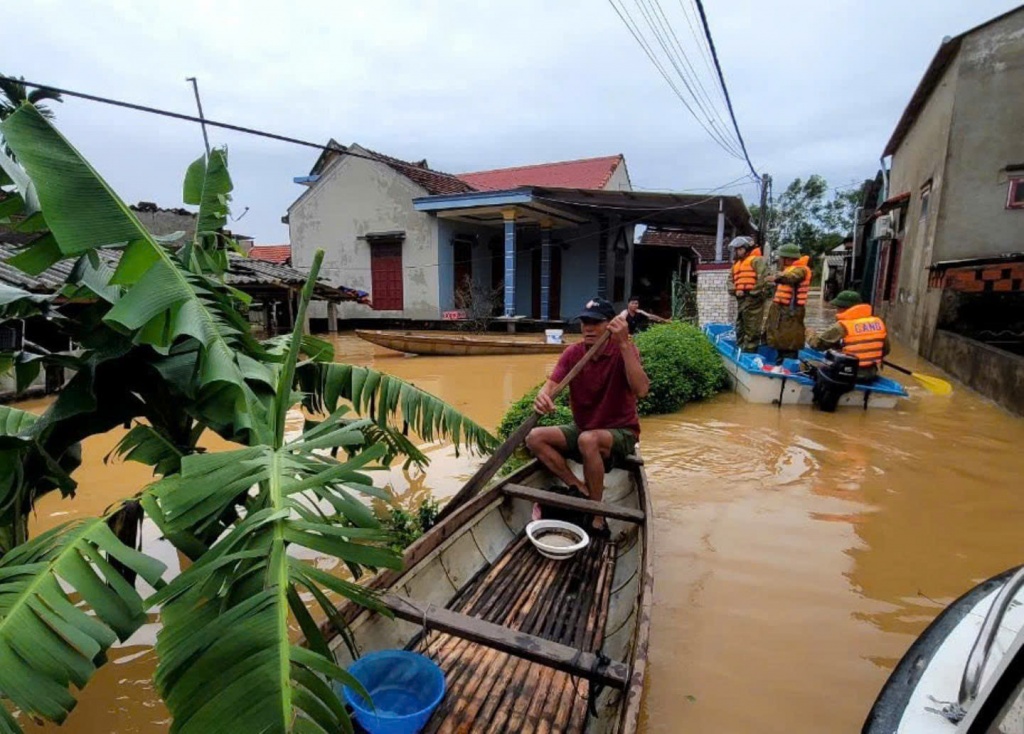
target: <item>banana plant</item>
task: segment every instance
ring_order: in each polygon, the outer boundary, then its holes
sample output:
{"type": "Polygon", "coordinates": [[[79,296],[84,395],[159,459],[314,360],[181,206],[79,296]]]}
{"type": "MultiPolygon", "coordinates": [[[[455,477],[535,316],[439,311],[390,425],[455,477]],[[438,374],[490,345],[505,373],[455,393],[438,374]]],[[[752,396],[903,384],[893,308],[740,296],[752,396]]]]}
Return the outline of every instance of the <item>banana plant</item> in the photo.
{"type": "MultiPolygon", "coordinates": [[[[301,600],[312,599],[318,615],[337,620],[335,602],[340,596],[376,608],[375,598],[357,583],[328,574],[288,554],[298,548],[342,559],[356,578],[367,568],[396,568],[398,561],[365,498],[386,498],[366,473],[400,454],[425,463],[426,458],[406,435],[411,430],[428,441],[446,438],[473,451],[488,451],[496,442],[488,432],[441,400],[401,380],[367,369],[334,364],[330,346],[295,329],[289,337],[258,342],[238,310],[241,295],[225,284],[218,266],[231,184],[224,157],[216,151],[192,165],[186,198],[199,203],[201,221],[189,250],[152,236],[75,148],[28,103],[0,123],[0,131],[19,161],[0,156],[0,219],[39,236],[10,263],[35,275],[68,258],[75,262],[59,295],[79,302],[73,319],[63,314],[57,298],[19,291],[0,291],[0,318],[48,318],[80,347],[74,352],[0,355],[0,367],[30,362],[70,366],[76,374],[40,417],[7,407],[0,416],[0,697],[28,716],[62,722],[110,645],[131,635],[151,608],[160,610],[157,683],[174,717],[174,732],[332,732],[352,729],[330,683],[354,683],[335,663],[313,614],[301,600]],[[102,517],[71,523],[29,540],[26,519],[39,496],[53,490],[72,496],[81,440],[120,425],[132,426],[113,454],[154,466],[158,480],[102,517]],[[140,506],[173,544],[195,562],[165,586],[162,565],[126,545],[114,530],[126,527],[140,506]],[[323,417],[307,420],[299,436],[285,436],[286,412],[300,401],[323,417]],[[207,454],[196,447],[207,429],[241,445],[237,450],[207,454]],[[292,644],[287,623],[294,618],[308,641],[306,648],[292,644]],[[134,587],[136,574],[158,592],[146,601],[134,587]]],[[[323,254],[319,254],[300,303],[302,324],[323,254]]],[[[0,734],[19,731],[17,722],[0,699],[0,734]]]]}

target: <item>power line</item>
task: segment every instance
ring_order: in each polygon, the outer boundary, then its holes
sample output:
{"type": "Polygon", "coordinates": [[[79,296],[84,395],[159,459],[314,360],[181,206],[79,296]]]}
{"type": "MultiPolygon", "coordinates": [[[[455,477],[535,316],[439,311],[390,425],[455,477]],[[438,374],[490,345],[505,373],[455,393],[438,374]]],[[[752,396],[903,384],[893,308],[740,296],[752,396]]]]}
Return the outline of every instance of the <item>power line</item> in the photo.
{"type": "Polygon", "coordinates": [[[713,125],[717,123],[724,127],[724,123],[719,112],[702,82],[693,64],[690,60],[674,28],[668,18],[659,0],[647,0],[651,5],[656,17],[660,15],[660,24],[666,37],[670,36],[674,41],[678,56],[689,71],[689,75],[697,90],[701,92],[706,103],[707,108],[713,112],[713,120],[709,118],[713,125]]]}
{"type": "Polygon", "coordinates": [[[689,75],[685,72],[685,67],[688,62],[685,58],[685,51],[682,57],[673,49],[669,36],[669,28],[662,24],[653,5],[642,0],[636,0],[636,5],[672,67],[673,67],[697,106],[704,114],[708,122],[718,135],[718,139],[725,144],[738,155],[739,151],[734,146],[715,126],[715,115],[708,108],[695,88],[699,82],[691,85],[689,75]]]}
{"type": "Polygon", "coordinates": [[[738,125],[731,100],[706,16],[702,0],[695,0],[718,76],[726,101],[729,113],[744,157],[754,177],[760,177],[751,161],[738,125]]]}
{"type": "Polygon", "coordinates": [[[650,47],[638,32],[639,26],[634,29],[633,20],[625,6],[620,10],[613,0],[609,0],[609,3],[645,53],[651,62],[686,108],[702,128],[711,136],[715,143],[721,147],[731,156],[742,159],[742,157],[732,150],[715,135],[695,112],[679,89],[669,76],[655,55],[650,47]]]}

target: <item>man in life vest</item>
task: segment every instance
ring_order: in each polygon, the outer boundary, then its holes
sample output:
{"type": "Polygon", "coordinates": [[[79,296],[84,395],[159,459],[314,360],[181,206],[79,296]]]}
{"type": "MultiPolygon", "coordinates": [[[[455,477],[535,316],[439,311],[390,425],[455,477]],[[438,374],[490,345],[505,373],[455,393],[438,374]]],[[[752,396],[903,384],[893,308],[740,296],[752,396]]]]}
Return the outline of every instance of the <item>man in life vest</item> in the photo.
{"type": "Polygon", "coordinates": [[[728,246],[734,253],[734,260],[728,289],[729,293],[737,299],[737,313],[735,329],[737,346],[743,351],[755,351],[760,346],[764,313],[764,302],[770,288],[767,273],[767,263],[750,237],[743,236],[733,239],[728,246]]]}
{"type": "Polygon", "coordinates": [[[805,311],[811,279],[811,269],[808,256],[801,256],[799,248],[796,244],[784,244],[778,249],[781,271],[774,279],[776,286],[775,294],[769,308],[766,324],[767,344],[778,351],[778,365],[786,358],[796,358],[800,349],[804,346],[805,334],[805,311]]]}
{"type": "Polygon", "coordinates": [[[857,382],[869,382],[877,377],[884,357],[890,353],[890,343],[884,322],[872,314],[871,305],[863,303],[857,291],[846,290],[839,293],[831,303],[837,310],[837,322],[819,335],[809,332],[808,343],[811,348],[821,351],[834,349],[858,359],[857,382]]]}

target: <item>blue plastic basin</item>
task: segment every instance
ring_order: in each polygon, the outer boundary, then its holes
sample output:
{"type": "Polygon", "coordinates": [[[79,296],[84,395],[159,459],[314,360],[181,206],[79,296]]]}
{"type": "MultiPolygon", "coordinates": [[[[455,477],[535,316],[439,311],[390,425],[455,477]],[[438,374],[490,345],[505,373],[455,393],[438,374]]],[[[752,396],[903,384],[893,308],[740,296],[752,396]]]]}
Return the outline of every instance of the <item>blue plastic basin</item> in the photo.
{"type": "Polygon", "coordinates": [[[363,685],[373,702],[373,708],[357,692],[346,686],[343,691],[344,700],[353,710],[356,721],[370,734],[415,734],[422,729],[444,696],[445,682],[443,671],[431,659],[419,654],[401,650],[386,650],[367,654],[348,667],[348,672],[363,685]]]}

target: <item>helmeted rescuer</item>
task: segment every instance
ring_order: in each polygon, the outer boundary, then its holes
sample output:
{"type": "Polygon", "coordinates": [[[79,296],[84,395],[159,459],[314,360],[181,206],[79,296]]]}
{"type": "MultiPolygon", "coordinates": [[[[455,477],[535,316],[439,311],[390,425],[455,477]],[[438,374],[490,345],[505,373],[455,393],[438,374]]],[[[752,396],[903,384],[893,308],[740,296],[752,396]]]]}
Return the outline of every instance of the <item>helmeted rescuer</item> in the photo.
{"type": "Polygon", "coordinates": [[[794,244],[783,244],[777,252],[782,270],[774,279],[776,286],[774,297],[769,307],[765,328],[767,344],[777,350],[779,363],[786,358],[796,358],[805,341],[805,309],[809,292],[812,274],[808,256],[801,256],[799,247],[794,244]]]}
{"type": "Polygon", "coordinates": [[[884,322],[878,317],[873,315],[871,306],[862,302],[860,295],[855,291],[847,290],[839,293],[831,303],[837,310],[837,322],[818,335],[810,333],[807,344],[819,351],[834,349],[858,359],[858,381],[865,382],[876,378],[881,367],[883,358],[890,353],[890,343],[884,322]]]}
{"type": "Polygon", "coordinates": [[[735,238],[729,243],[729,248],[735,253],[728,291],[737,299],[736,340],[738,347],[744,351],[755,351],[760,344],[764,312],[764,302],[770,287],[767,275],[767,265],[761,253],[750,237],[743,236],[735,238]]]}

